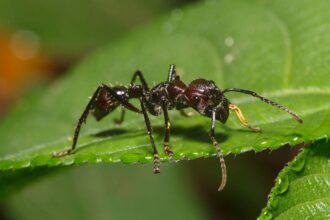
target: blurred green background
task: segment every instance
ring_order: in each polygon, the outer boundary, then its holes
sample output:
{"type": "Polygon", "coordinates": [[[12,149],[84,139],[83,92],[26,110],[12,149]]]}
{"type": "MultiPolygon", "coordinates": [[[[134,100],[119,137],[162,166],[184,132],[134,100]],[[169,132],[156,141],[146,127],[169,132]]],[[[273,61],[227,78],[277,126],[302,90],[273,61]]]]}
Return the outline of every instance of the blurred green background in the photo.
{"type": "MultiPolygon", "coordinates": [[[[267,202],[267,195],[279,170],[295,155],[296,151],[286,147],[274,153],[266,152],[256,154],[249,153],[235,157],[229,156],[227,160],[228,167],[230,167],[227,188],[219,194],[217,188],[220,176],[219,165],[217,159],[197,160],[163,165],[161,175],[153,175],[150,165],[88,165],[57,171],[31,184],[7,199],[1,201],[0,212],[0,219],[156,219],[255,219],[267,202]]],[[[70,1],[56,0],[43,1],[39,0],[22,1],[16,0],[0,0],[0,116],[6,118],[6,113],[15,102],[35,88],[49,86],[76,63],[92,52],[125,36],[139,27],[164,14],[178,13],[181,7],[198,3],[198,1],[186,0],[162,0],[158,1],[146,0],[142,1],[134,0],[111,1],[101,0],[70,1]]]]}

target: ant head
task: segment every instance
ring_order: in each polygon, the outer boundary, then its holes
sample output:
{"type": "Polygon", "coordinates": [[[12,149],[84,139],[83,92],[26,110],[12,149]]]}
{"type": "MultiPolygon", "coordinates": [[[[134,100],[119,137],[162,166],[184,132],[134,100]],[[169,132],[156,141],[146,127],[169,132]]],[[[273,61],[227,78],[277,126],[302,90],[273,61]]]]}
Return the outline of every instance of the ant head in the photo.
{"type": "Polygon", "coordinates": [[[218,87],[217,87],[213,81],[211,81],[203,79],[196,79],[190,83],[188,87],[185,91],[185,95],[187,98],[190,106],[203,115],[208,116],[210,115],[212,110],[216,107],[217,107],[224,97],[222,93],[218,87]]]}

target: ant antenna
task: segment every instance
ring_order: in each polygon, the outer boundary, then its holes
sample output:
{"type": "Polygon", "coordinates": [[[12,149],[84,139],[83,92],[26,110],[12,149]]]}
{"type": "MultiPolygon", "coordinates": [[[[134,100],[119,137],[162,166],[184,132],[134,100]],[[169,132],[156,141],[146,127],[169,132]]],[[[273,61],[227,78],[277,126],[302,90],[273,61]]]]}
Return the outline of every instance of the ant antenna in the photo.
{"type": "Polygon", "coordinates": [[[276,103],[266,98],[261,96],[254,92],[249,90],[246,90],[238,88],[229,88],[224,90],[223,89],[223,93],[230,92],[238,92],[250,95],[257,98],[266,103],[273,106],[278,108],[286,112],[291,115],[294,119],[300,123],[303,123],[303,120],[296,114],[287,108],[276,103]]]}

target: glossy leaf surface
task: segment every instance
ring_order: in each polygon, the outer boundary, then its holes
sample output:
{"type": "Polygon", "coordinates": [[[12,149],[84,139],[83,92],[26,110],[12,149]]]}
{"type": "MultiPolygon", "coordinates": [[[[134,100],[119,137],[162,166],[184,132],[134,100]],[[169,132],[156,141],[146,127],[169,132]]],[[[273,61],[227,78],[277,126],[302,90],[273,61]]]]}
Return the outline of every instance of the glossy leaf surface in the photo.
{"type": "Polygon", "coordinates": [[[330,215],[330,163],[329,142],[321,141],[303,150],[292,162],[290,162],[280,173],[276,180],[275,186],[272,190],[267,206],[263,211],[259,219],[306,219],[310,218],[315,219],[328,219],[330,215]]]}

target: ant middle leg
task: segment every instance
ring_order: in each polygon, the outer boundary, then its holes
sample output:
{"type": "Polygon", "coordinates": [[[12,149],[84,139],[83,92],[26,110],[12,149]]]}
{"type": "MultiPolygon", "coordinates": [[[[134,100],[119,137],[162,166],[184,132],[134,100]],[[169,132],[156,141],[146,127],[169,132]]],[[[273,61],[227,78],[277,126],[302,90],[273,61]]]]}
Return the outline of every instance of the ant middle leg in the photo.
{"type": "Polygon", "coordinates": [[[170,157],[174,156],[173,155],[173,152],[171,150],[169,145],[170,137],[170,130],[171,124],[169,119],[167,107],[165,103],[164,102],[162,106],[164,117],[165,125],[165,129],[164,146],[164,150],[166,155],[170,157]]]}
{"type": "Polygon", "coordinates": [[[234,112],[235,112],[235,113],[241,124],[242,124],[249,129],[255,132],[261,132],[261,129],[258,127],[253,127],[250,125],[249,125],[247,121],[244,117],[241,111],[238,107],[239,106],[237,106],[233,104],[229,104],[229,109],[234,112]]]}
{"type": "Polygon", "coordinates": [[[152,146],[153,150],[153,171],[156,175],[156,173],[160,173],[160,162],[158,152],[155,144],[154,139],[152,135],[152,129],[150,121],[148,116],[146,104],[146,101],[144,97],[142,97],[141,96],[140,101],[142,112],[144,116],[145,123],[148,135],[149,135],[150,142],[152,146]]]}

